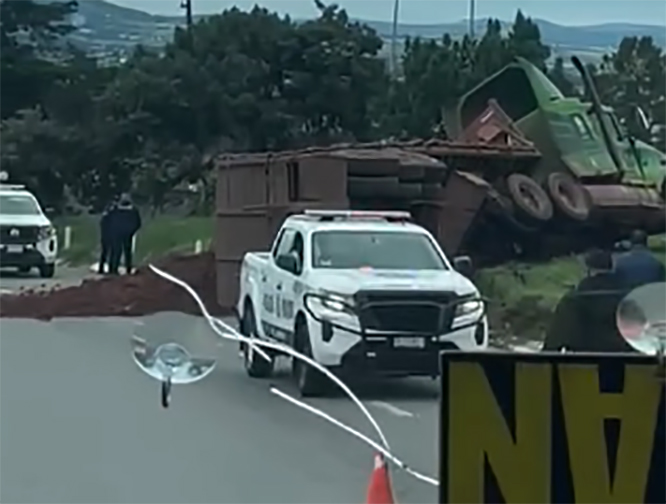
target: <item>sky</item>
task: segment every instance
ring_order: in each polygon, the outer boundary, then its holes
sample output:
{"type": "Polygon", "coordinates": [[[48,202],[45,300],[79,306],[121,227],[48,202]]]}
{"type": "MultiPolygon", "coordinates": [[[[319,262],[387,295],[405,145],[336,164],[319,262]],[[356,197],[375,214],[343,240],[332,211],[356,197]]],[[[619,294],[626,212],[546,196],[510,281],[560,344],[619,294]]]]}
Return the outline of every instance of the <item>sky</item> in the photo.
{"type": "MultiPolygon", "coordinates": [[[[666,27],[666,1],[662,0],[476,0],[476,18],[492,17],[510,21],[521,8],[526,15],[560,24],[574,26],[622,22],[657,25],[666,27]]],[[[469,0],[400,0],[400,22],[406,24],[434,24],[455,22],[467,18],[469,10],[469,0]]],[[[317,15],[313,0],[192,0],[195,13],[204,14],[219,12],[234,5],[242,9],[248,9],[257,4],[282,14],[288,14],[295,18],[309,18],[317,15]]],[[[336,0],[338,4],[346,9],[350,16],[360,19],[391,21],[394,0],[336,0]]],[[[108,0],[113,3],[146,11],[154,14],[181,15],[180,0],[108,0]]],[[[334,3],[333,0],[324,0],[324,3],[334,3]]]]}

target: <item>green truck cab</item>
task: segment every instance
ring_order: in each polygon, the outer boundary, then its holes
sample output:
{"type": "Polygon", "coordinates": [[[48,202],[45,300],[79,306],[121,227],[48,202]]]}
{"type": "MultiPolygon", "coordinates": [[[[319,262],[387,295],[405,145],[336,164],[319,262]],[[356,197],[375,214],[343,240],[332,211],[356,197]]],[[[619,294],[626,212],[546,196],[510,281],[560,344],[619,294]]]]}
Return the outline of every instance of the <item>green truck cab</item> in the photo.
{"type": "MultiPolygon", "coordinates": [[[[562,218],[554,221],[564,224],[573,220],[586,226],[603,227],[617,238],[633,227],[639,227],[651,232],[661,232],[666,225],[663,215],[666,184],[666,155],[650,145],[634,138],[625,131],[613,109],[602,104],[587,70],[575,56],[572,61],[582,77],[590,102],[573,97],[565,97],[543,72],[525,59],[519,58],[469,91],[460,99],[454,117],[454,126],[459,133],[474,127],[495,106],[499,106],[520,133],[537,148],[542,156],[533,165],[519,173],[490,173],[492,180],[502,180],[509,199],[518,207],[528,210],[530,222],[540,221],[542,225],[552,220],[553,213],[545,211],[551,204],[562,218]]],[[[637,109],[636,113],[645,120],[644,111],[637,109]]]]}
{"type": "Polygon", "coordinates": [[[487,108],[488,100],[495,99],[525,136],[534,143],[544,156],[532,175],[536,180],[543,180],[553,171],[564,170],[575,177],[595,181],[611,181],[644,184],[658,186],[662,183],[666,174],[666,155],[650,145],[633,139],[625,132],[611,107],[601,106],[603,126],[593,104],[579,99],[565,97],[543,72],[523,58],[519,58],[464,95],[460,101],[457,114],[462,130],[487,108]],[[607,130],[612,145],[608,146],[605,141],[602,126],[607,130]],[[618,160],[613,159],[615,153],[618,160]]]}

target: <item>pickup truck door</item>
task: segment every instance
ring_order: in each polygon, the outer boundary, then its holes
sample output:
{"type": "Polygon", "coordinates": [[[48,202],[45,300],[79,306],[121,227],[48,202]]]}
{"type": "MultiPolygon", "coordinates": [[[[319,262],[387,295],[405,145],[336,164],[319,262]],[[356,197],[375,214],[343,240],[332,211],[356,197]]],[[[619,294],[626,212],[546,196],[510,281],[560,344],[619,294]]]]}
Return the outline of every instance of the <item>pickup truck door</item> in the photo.
{"type": "Polygon", "coordinates": [[[284,340],[284,335],[280,334],[278,321],[281,313],[279,302],[278,284],[282,289],[282,276],[283,270],[277,266],[276,261],[278,255],[287,253],[293,241],[295,230],[288,228],[282,228],[277,237],[275,242],[266,268],[261,275],[262,304],[261,311],[261,324],[263,334],[271,338],[276,339],[284,340]]]}
{"type": "Polygon", "coordinates": [[[274,337],[287,342],[294,330],[295,320],[295,308],[297,292],[296,291],[301,282],[299,280],[303,270],[304,250],[304,242],[302,234],[296,230],[285,242],[285,246],[280,248],[279,254],[290,254],[298,257],[299,266],[297,271],[288,271],[279,267],[278,265],[274,263],[275,269],[273,276],[275,280],[275,325],[276,333],[274,337]]]}

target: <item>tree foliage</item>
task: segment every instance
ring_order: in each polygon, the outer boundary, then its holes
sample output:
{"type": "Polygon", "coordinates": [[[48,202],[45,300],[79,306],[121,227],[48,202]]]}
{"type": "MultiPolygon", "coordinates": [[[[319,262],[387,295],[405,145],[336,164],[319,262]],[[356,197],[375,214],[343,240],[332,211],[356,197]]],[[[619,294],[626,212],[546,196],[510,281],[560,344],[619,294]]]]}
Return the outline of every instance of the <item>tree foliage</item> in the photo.
{"type": "MultiPolygon", "coordinates": [[[[382,40],[371,28],[349,19],[343,8],[318,2],[318,18],[300,23],[258,7],[247,13],[234,8],[196,22],[190,30],[176,28],[172,42],[159,53],[138,46],[130,59],[117,67],[105,67],[68,45],[64,36],[75,29],[68,22],[77,2],[46,2],[0,0],[0,23],[2,79],[2,162],[13,178],[28,184],[51,205],[64,207],[72,202],[98,207],[117,191],[132,190],[140,200],[159,208],[172,188],[184,182],[205,179],[211,157],[217,152],[280,149],[348,140],[373,140],[390,136],[421,137],[445,134],[444,111],[454,106],[464,93],[520,55],[546,72],[566,96],[579,92],[567,76],[563,59],[557,58],[549,69],[550,48],[542,42],[538,25],[519,11],[509,32],[504,34],[499,20],[489,20],[484,36],[455,40],[445,33],[439,40],[407,40],[399,77],[390,79],[381,56],[382,40]]],[[[635,112],[636,104],[648,112],[654,126],[664,123],[665,54],[648,39],[625,38],[615,53],[608,55],[594,73],[604,102],[614,107],[637,137],[651,141],[653,133],[642,131],[635,112]]]]}

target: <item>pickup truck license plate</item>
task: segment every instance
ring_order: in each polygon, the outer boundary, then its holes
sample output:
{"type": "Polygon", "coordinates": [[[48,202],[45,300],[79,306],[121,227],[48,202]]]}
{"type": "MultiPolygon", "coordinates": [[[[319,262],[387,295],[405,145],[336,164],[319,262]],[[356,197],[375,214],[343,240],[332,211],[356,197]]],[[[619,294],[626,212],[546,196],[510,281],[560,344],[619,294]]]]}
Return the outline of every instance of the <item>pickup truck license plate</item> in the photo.
{"type": "Polygon", "coordinates": [[[409,348],[425,348],[425,339],[418,337],[396,337],[394,340],[394,347],[409,348]]]}
{"type": "Polygon", "coordinates": [[[23,246],[21,245],[7,245],[7,252],[10,253],[23,253],[23,246]]]}

